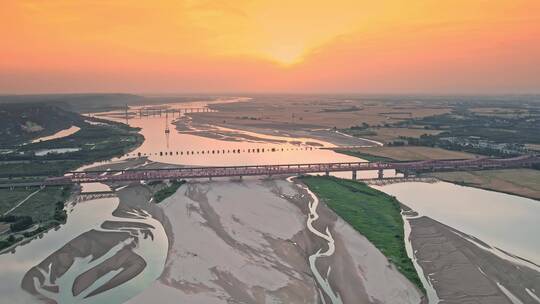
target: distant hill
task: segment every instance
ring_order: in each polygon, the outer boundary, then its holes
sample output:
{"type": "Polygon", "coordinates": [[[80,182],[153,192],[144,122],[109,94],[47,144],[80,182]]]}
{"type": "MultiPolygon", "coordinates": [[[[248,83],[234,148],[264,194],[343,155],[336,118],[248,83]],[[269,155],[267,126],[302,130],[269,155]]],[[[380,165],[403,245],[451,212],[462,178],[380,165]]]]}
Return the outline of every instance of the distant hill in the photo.
{"type": "Polygon", "coordinates": [[[125,106],[125,104],[139,104],[144,102],[146,98],[142,96],[130,94],[105,94],[91,93],[89,94],[50,94],[28,95],[0,95],[0,104],[27,103],[31,103],[35,104],[42,103],[52,104],[65,109],[82,113],[117,109],[125,106]]]}
{"type": "Polygon", "coordinates": [[[0,105],[4,104],[23,103],[43,103],[52,104],[67,110],[82,113],[96,112],[123,109],[126,105],[159,104],[163,103],[184,102],[211,100],[220,96],[214,95],[160,95],[144,96],[132,94],[116,93],[90,93],[86,94],[47,94],[25,95],[0,95],[0,105]]]}
{"type": "Polygon", "coordinates": [[[84,122],[84,118],[78,114],[64,110],[54,105],[46,103],[7,103],[5,104],[0,104],[0,148],[8,148],[25,142],[38,137],[51,135],[61,130],[66,129],[74,125],[81,126],[84,122]]]}

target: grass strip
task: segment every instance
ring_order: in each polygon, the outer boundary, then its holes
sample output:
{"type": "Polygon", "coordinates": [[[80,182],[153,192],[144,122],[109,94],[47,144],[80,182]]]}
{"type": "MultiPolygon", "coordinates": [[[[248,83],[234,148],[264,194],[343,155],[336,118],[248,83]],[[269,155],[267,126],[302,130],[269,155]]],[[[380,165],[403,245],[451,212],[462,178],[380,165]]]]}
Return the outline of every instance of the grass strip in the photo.
{"type": "Polygon", "coordinates": [[[403,222],[400,204],[395,198],[372,188],[360,182],[331,177],[313,176],[307,176],[300,179],[330,208],[377,247],[399,271],[421,290],[425,291],[412,262],[408,256],[405,247],[403,222]]]}

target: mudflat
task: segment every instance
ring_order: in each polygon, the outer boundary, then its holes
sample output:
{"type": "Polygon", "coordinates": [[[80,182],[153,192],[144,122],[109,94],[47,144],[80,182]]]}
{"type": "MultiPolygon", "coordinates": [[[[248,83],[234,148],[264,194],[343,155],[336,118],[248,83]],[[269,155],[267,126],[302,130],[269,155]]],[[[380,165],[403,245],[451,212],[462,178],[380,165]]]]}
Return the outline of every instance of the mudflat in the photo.
{"type": "Polygon", "coordinates": [[[429,280],[435,289],[440,300],[445,303],[479,303],[486,304],[539,303],[532,291],[540,290],[540,267],[524,260],[515,259],[503,254],[495,254],[496,250],[476,239],[423,215],[422,217],[409,219],[411,230],[410,239],[418,262],[429,280]]]}

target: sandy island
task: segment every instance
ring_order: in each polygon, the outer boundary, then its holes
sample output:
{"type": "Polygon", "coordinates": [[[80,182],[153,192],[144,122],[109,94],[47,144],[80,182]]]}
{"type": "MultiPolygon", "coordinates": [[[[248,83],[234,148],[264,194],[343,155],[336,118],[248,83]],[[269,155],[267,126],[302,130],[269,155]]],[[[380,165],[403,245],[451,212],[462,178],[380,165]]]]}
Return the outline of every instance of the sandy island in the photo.
{"type": "MultiPolygon", "coordinates": [[[[170,224],[168,229],[170,249],[164,272],[159,280],[127,303],[147,303],[159,299],[160,303],[322,303],[320,292],[308,264],[308,257],[326,244],[306,230],[306,211],[309,197],[299,188],[284,180],[267,180],[247,179],[242,182],[218,181],[206,183],[188,183],[159,205],[164,210],[170,224]]],[[[345,303],[422,303],[422,294],[400,274],[374,246],[324,206],[320,205],[320,218],[316,224],[320,226],[328,226],[336,241],[336,253],[317,265],[321,273],[328,274],[328,266],[332,267],[328,277],[330,284],[345,303]]]]}

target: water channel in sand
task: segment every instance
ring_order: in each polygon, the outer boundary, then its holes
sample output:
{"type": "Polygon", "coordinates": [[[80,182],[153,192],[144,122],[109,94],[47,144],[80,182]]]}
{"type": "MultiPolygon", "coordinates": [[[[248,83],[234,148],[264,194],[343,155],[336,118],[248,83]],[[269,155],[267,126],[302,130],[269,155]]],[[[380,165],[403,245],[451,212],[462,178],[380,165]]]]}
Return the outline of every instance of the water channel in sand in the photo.
{"type": "MultiPolygon", "coordinates": [[[[113,212],[118,206],[119,198],[104,198],[81,202],[68,206],[68,218],[66,223],[57,229],[46,232],[43,236],[28,243],[17,247],[13,252],[0,255],[0,291],[2,303],[35,303],[36,299],[20,287],[23,279],[31,269],[49,257],[54,257],[56,251],[68,244],[73,240],[90,231],[99,231],[105,234],[116,231],[123,231],[121,227],[114,229],[103,229],[102,225],[105,221],[123,223],[143,223],[153,226],[154,239],[138,237],[139,245],[133,251],[143,257],[147,264],[144,271],[127,283],[93,297],[85,299],[85,295],[99,287],[103,280],[98,281],[77,297],[73,296],[72,291],[73,282],[77,276],[115,254],[121,244],[114,248],[110,248],[106,254],[98,260],[92,261],[91,253],[85,258],[75,258],[74,264],[70,267],[66,273],[50,284],[59,286],[59,293],[53,293],[41,288],[37,281],[34,282],[40,294],[59,301],[59,303],[120,303],[128,299],[138,292],[141,288],[150,284],[160,275],[165,261],[168,243],[165,233],[161,224],[150,216],[146,214],[136,218],[126,218],[114,216],[113,212]]],[[[51,269],[41,269],[45,277],[50,278],[51,269]]]]}
{"type": "MultiPolygon", "coordinates": [[[[322,276],[316,265],[317,260],[322,257],[328,257],[333,255],[335,250],[335,242],[327,226],[324,233],[313,227],[313,224],[319,217],[317,210],[319,203],[318,197],[305,186],[300,184],[298,185],[305,190],[311,197],[311,200],[308,207],[309,213],[307,217],[307,227],[310,232],[326,241],[329,247],[325,251],[321,248],[316,252],[308,257],[310,268],[317,282],[325,294],[326,294],[333,304],[343,304],[341,297],[333,290],[328,279],[331,271],[331,267],[329,267],[325,277],[322,276]]],[[[288,178],[288,182],[293,182],[292,178],[288,178]]]]}

